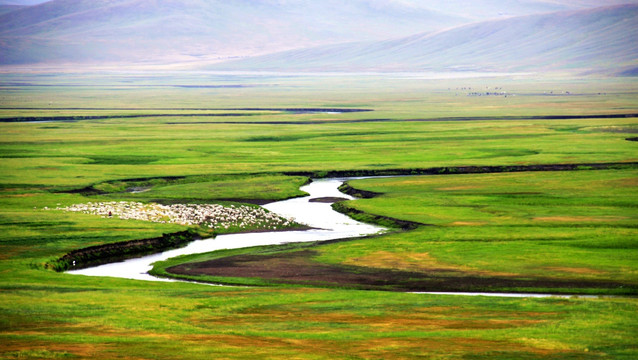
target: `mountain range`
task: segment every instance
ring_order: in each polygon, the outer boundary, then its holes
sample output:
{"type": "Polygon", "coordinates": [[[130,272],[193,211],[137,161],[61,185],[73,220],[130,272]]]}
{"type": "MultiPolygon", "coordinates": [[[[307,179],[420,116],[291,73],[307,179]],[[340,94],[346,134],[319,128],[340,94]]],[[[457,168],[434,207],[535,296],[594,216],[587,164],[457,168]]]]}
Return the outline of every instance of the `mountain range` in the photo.
{"type": "Polygon", "coordinates": [[[301,0],[56,0],[24,8],[0,16],[0,63],[9,64],[48,62],[152,62],[207,61],[266,53],[296,48],[353,41],[385,39],[462,23],[465,19],[423,8],[414,8],[390,1],[352,0],[345,2],[338,0],[309,1],[301,0]]]}
{"type": "Polygon", "coordinates": [[[191,64],[199,68],[244,70],[355,71],[471,70],[506,71],[573,69],[580,71],[597,70],[613,67],[627,72],[636,66],[636,7],[636,0],[607,0],[602,8],[598,0],[449,0],[444,2],[431,0],[232,0],[23,0],[0,0],[0,65],[67,64],[82,66],[89,64],[191,64]],[[633,1],[634,5],[616,5],[628,1],[633,1]]]}
{"type": "Polygon", "coordinates": [[[341,72],[364,71],[481,71],[504,72],[547,71],[563,70],[580,72],[633,73],[638,66],[638,4],[629,4],[583,10],[532,15],[487,21],[452,28],[437,32],[429,32],[387,41],[349,43],[290,51],[245,59],[218,65],[214,68],[227,70],[294,71],[334,71],[341,72]]]}

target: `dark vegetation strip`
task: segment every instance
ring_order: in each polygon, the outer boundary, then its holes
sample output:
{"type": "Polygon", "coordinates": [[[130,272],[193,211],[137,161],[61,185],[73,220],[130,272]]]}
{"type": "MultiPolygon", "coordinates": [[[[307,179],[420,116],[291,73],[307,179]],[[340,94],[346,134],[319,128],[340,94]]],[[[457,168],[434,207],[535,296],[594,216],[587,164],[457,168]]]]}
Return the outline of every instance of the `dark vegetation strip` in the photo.
{"type": "MultiPolygon", "coordinates": [[[[230,121],[216,122],[214,123],[249,125],[254,124],[279,125],[306,125],[329,124],[363,123],[388,122],[445,122],[482,121],[507,121],[530,120],[562,120],[585,119],[610,118],[631,118],[638,117],[638,113],[631,113],[627,114],[608,114],[586,115],[551,115],[529,116],[509,116],[479,117],[449,117],[433,118],[411,119],[395,119],[389,118],[367,119],[322,120],[292,121],[261,121],[257,122],[245,121],[230,121]]],[[[170,122],[166,124],[176,125],[181,124],[204,124],[212,122],[170,122]]]]}
{"type": "MultiPolygon", "coordinates": [[[[343,113],[364,112],[375,111],[371,109],[339,108],[31,108],[26,107],[22,108],[0,108],[0,110],[87,110],[96,111],[100,110],[119,111],[220,111],[265,111],[286,112],[299,114],[308,113],[322,113],[326,112],[343,113]]],[[[18,117],[0,118],[0,122],[23,122],[46,121],[69,121],[96,120],[126,118],[161,117],[197,117],[195,116],[210,117],[249,116],[260,115],[257,113],[206,113],[204,114],[138,114],[116,115],[77,115],[55,116],[32,116],[18,117]]]]}
{"type": "MultiPolygon", "coordinates": [[[[387,122],[424,122],[477,121],[506,121],[529,120],[562,120],[608,118],[633,118],[638,117],[638,112],[628,114],[608,114],[586,115],[557,115],[523,116],[477,117],[450,117],[415,119],[395,119],[389,118],[367,119],[321,120],[291,121],[228,121],[208,122],[204,121],[186,122],[166,122],[171,125],[196,124],[227,124],[250,125],[304,125],[362,123],[387,122]]],[[[222,117],[243,116],[241,117],[261,115],[257,113],[209,113],[197,114],[189,113],[187,114],[140,114],[118,115],[84,115],[62,116],[36,116],[0,118],[0,122],[27,122],[50,121],[73,121],[155,117],[222,117]]],[[[297,108],[239,108],[235,109],[174,109],[175,110],[229,110],[252,111],[271,111],[290,112],[299,114],[328,112],[345,113],[373,111],[368,109],[325,109],[313,108],[309,109],[297,108]]],[[[130,109],[112,109],[115,110],[149,110],[141,108],[132,108],[130,109]]],[[[93,110],[111,110],[95,108],[93,110]]],[[[22,108],[26,111],[30,108],[22,108]]],[[[88,110],[79,108],[76,110],[88,110]]],[[[172,109],[161,109],[165,110],[174,110],[172,109]]]]}
{"type": "Polygon", "coordinates": [[[66,88],[89,87],[98,88],[96,87],[115,88],[172,88],[170,87],[179,88],[231,88],[229,89],[238,88],[245,88],[258,87],[258,85],[229,84],[225,85],[192,85],[170,84],[145,85],[141,84],[132,85],[122,84],[105,85],[91,84],[41,84],[17,82],[1,83],[0,87],[8,88],[9,87],[42,87],[46,88],[59,87],[66,88]]]}
{"type": "Polygon", "coordinates": [[[231,285],[246,285],[236,278],[248,278],[257,279],[251,285],[275,285],[290,284],[306,286],[332,287],[371,290],[402,291],[496,292],[507,291],[524,292],[581,293],[598,293],[602,291],[606,293],[629,295],[637,294],[638,290],[635,285],[620,282],[608,281],[565,279],[512,277],[500,276],[483,276],[472,274],[464,274],[458,271],[442,269],[432,269],[425,272],[372,268],[350,265],[320,263],[315,260],[319,253],[310,249],[322,243],[315,243],[293,252],[284,248],[275,253],[271,247],[269,253],[258,253],[250,252],[198,262],[181,264],[167,268],[168,273],[191,276],[228,277],[231,285]]]}
{"type": "Polygon", "coordinates": [[[527,116],[513,116],[491,117],[448,117],[428,119],[409,119],[404,121],[464,121],[487,120],[559,120],[582,119],[612,118],[631,118],[638,117],[638,113],[629,113],[627,114],[605,114],[583,115],[549,115],[527,116]]]}
{"type": "Polygon", "coordinates": [[[356,112],[364,112],[375,111],[372,109],[348,108],[277,108],[255,107],[229,108],[165,108],[143,107],[112,108],[104,107],[68,107],[64,108],[60,107],[51,108],[29,107],[0,107],[0,110],[118,110],[122,111],[143,110],[166,111],[170,110],[179,111],[272,111],[295,112],[339,112],[343,113],[356,112]]]}
{"type": "Polygon", "coordinates": [[[212,113],[194,114],[191,113],[187,114],[139,114],[117,115],[84,115],[62,116],[38,116],[22,117],[0,118],[0,122],[42,122],[65,121],[72,122],[76,121],[93,120],[118,119],[137,118],[160,117],[219,117],[242,116],[254,116],[259,114],[253,113],[212,113]]]}
{"type": "Polygon", "coordinates": [[[416,222],[398,219],[385,216],[370,214],[360,210],[349,207],[340,202],[332,203],[333,210],[351,217],[358,221],[376,224],[388,228],[398,228],[405,231],[412,230],[422,226],[432,226],[432,225],[416,222]]]}
{"type": "Polygon", "coordinates": [[[160,237],[120,242],[89,247],[71,251],[60,258],[44,266],[59,272],[69,270],[80,269],[142,256],[155,253],[166,250],[182,247],[194,240],[200,239],[201,235],[193,229],[174,233],[164,234],[160,237]]]}
{"type": "Polygon", "coordinates": [[[381,193],[359,189],[354,188],[350,186],[347,182],[344,182],[338,189],[343,193],[350,195],[354,197],[365,199],[368,199],[373,198],[377,196],[382,195],[381,193]]]}
{"type": "Polygon", "coordinates": [[[478,166],[465,166],[443,167],[400,169],[371,169],[349,170],[315,171],[299,171],[283,172],[284,175],[297,176],[305,176],[313,178],[320,178],[373,176],[426,175],[472,174],[489,173],[520,172],[545,171],[562,171],[595,170],[633,168],[638,166],[638,162],[610,162],[608,163],[590,163],[556,164],[516,165],[478,166]]]}

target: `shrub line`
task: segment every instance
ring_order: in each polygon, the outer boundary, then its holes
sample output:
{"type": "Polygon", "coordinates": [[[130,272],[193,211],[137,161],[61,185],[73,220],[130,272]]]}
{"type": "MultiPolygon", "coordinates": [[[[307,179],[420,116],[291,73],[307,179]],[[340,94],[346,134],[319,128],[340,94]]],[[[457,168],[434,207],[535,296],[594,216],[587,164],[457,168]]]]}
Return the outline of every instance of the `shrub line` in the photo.
{"type": "Polygon", "coordinates": [[[46,264],[44,268],[51,268],[57,272],[61,272],[69,270],[76,270],[142,256],[159,252],[160,251],[178,248],[184,246],[191,241],[201,239],[201,235],[193,229],[172,233],[166,233],[159,237],[126,241],[93,246],[71,251],[58,259],[46,264]]]}

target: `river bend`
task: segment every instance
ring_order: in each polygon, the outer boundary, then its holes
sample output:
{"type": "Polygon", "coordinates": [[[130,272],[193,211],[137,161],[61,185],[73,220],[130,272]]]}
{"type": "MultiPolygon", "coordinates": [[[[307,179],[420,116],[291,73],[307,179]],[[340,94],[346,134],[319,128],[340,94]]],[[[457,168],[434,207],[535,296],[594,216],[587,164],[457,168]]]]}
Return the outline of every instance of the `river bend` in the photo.
{"type": "Polygon", "coordinates": [[[194,241],[184,247],[146,256],[84,269],[67,271],[67,273],[91,276],[104,276],[153,281],[175,281],[169,279],[159,278],[148,274],[154,262],[165,260],[176,256],[209,252],[217,250],[280,244],[292,242],[305,242],[320,241],[363,236],[383,232],[385,228],[359,222],[333,210],[330,203],[316,202],[310,202],[312,198],[337,197],[349,199],[355,199],[339,191],[338,187],[349,178],[341,179],[324,179],[316,180],[305,186],[301,187],[309,196],[270,203],[263,207],[286,218],[294,218],[297,222],[313,227],[309,230],[231,234],[221,235],[214,238],[194,241]]]}
{"type": "MultiPolygon", "coordinates": [[[[341,192],[337,189],[343,182],[355,178],[334,178],[316,180],[305,186],[301,187],[309,196],[270,203],[264,206],[268,210],[288,218],[294,218],[297,222],[305,224],[313,228],[309,230],[232,234],[220,235],[215,238],[193,241],[185,247],[146,256],[84,269],[70,271],[66,273],[91,276],[104,276],[151,281],[182,281],[155,277],[147,273],[152,269],[154,262],[165,260],[177,256],[209,252],[217,250],[280,244],[294,242],[304,242],[321,241],[364,236],[378,233],[388,230],[384,228],[359,222],[333,210],[330,203],[309,201],[313,199],[328,197],[336,197],[354,200],[354,198],[341,192]]],[[[515,297],[534,297],[538,298],[551,297],[569,298],[574,295],[567,295],[520,293],[488,293],[412,292],[416,294],[449,295],[515,297]]],[[[596,297],[579,295],[578,297],[596,297]]]]}

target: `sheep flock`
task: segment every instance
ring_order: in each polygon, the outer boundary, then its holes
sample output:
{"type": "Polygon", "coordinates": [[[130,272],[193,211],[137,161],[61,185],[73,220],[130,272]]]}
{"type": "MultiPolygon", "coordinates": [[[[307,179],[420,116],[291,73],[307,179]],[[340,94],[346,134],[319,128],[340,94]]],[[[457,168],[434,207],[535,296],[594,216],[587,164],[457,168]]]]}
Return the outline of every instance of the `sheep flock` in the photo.
{"type": "Polygon", "coordinates": [[[223,206],[218,204],[180,204],[164,205],[160,204],[123,201],[113,201],[111,202],[92,202],[56,208],[58,210],[83,213],[101,216],[105,218],[114,217],[125,220],[130,219],[162,223],[172,223],[189,226],[198,225],[214,229],[246,228],[251,229],[267,229],[274,230],[297,226],[293,219],[288,219],[268,211],[263,208],[240,205],[223,206]]]}

